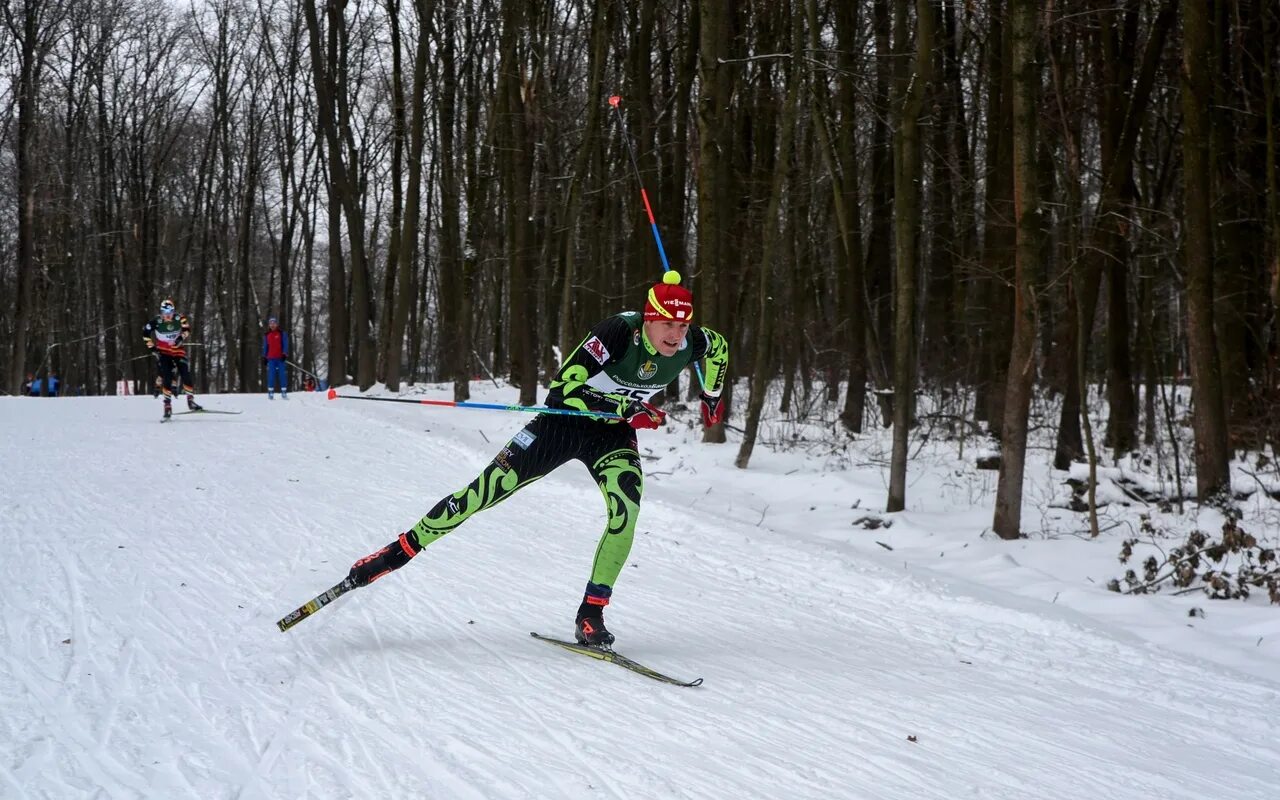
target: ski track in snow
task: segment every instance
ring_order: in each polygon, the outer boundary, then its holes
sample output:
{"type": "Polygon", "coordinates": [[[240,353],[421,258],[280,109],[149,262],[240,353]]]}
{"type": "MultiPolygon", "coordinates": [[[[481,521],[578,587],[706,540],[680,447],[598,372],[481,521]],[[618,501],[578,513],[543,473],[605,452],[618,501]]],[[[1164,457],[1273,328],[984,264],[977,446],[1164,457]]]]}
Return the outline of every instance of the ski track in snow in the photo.
{"type": "Polygon", "coordinates": [[[622,653],[674,676],[707,679],[696,690],[669,686],[532,641],[527,631],[567,636],[604,520],[599,495],[581,466],[573,463],[471,521],[393,575],[348,595],[282,636],[273,621],[340,579],[352,561],[392,540],[446,493],[465,485],[525,420],[506,415],[421,411],[296,395],[287,403],[243,396],[208,397],[209,407],[244,408],[243,416],[185,416],[157,426],[158,405],[135,398],[0,400],[0,597],[0,797],[7,798],[604,798],[1130,798],[1280,798],[1279,685],[1164,650],[1049,607],[925,574],[888,570],[805,538],[789,538],[664,499],[663,483],[649,480],[634,549],[608,617],[622,653]]]}

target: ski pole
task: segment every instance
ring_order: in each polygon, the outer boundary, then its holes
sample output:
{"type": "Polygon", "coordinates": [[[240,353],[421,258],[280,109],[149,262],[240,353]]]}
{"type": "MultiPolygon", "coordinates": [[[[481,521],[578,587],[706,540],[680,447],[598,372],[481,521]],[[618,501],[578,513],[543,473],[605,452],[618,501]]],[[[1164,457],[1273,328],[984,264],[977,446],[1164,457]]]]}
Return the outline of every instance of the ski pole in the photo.
{"type": "Polygon", "coordinates": [[[550,414],[570,416],[583,416],[609,420],[622,420],[621,415],[604,412],[586,411],[578,410],[471,402],[467,401],[458,402],[454,401],[400,398],[365,397],[349,395],[339,395],[335,388],[330,388],[327,395],[328,399],[344,399],[413,404],[453,408],[467,408],[481,410],[491,410],[550,414]]]}
{"type": "MultiPolygon", "coordinates": [[[[669,271],[670,267],[646,190],[643,183],[633,145],[632,145],[620,107],[622,98],[618,95],[612,95],[608,101],[616,115],[628,153],[634,176],[639,186],[641,196],[656,244],[664,272],[669,271]]],[[[699,363],[693,364],[700,385],[705,390],[705,383],[699,363]]]]}
{"type": "Polygon", "coordinates": [[[286,364],[316,380],[317,384],[319,383],[320,379],[319,377],[286,358],[285,360],[286,364]]]}
{"type": "Polygon", "coordinates": [[[670,270],[670,267],[646,190],[643,184],[639,170],[634,148],[630,140],[620,108],[621,96],[614,95],[609,98],[609,103],[613,108],[618,119],[635,177],[639,186],[643,203],[657,247],[664,272],[670,270]]]}

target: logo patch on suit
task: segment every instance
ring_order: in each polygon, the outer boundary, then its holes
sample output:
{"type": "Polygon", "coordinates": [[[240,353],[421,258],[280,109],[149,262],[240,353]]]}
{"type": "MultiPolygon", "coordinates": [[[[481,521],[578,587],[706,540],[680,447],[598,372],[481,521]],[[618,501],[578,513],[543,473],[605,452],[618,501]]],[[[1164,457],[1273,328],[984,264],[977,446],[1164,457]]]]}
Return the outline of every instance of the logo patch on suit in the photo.
{"type": "Polygon", "coordinates": [[[644,380],[648,380],[656,375],[658,368],[657,364],[651,360],[646,360],[640,367],[638,371],[638,377],[644,380]]]}
{"type": "Polygon", "coordinates": [[[587,351],[597,362],[602,365],[608,361],[610,357],[610,353],[598,337],[593,336],[583,343],[583,349],[587,351]]]}
{"type": "Polygon", "coordinates": [[[523,449],[528,449],[533,443],[536,438],[533,434],[528,433],[527,431],[522,430],[516,433],[512,441],[523,449]]]}

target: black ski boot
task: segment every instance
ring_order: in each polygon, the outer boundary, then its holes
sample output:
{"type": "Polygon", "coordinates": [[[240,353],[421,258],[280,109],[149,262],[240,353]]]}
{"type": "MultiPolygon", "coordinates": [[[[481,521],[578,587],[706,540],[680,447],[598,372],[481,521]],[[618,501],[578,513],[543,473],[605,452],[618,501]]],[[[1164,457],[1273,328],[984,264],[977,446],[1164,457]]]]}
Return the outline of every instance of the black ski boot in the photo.
{"type": "Polygon", "coordinates": [[[187,395],[187,405],[189,411],[199,411],[203,410],[203,407],[197,403],[192,395],[187,395]]]}
{"type": "Polygon", "coordinates": [[[172,414],[172,404],[170,398],[166,397],[163,402],[163,419],[167,420],[171,418],[172,414]]]}
{"type": "Polygon", "coordinates": [[[575,639],[580,644],[608,648],[614,643],[615,637],[606,629],[603,618],[603,608],[607,601],[601,604],[597,598],[585,597],[578,610],[576,620],[575,639]]]}
{"type": "Polygon", "coordinates": [[[408,563],[421,549],[413,532],[408,532],[400,535],[398,539],[379,550],[358,560],[350,570],[348,578],[355,586],[362,587],[408,563]]]}

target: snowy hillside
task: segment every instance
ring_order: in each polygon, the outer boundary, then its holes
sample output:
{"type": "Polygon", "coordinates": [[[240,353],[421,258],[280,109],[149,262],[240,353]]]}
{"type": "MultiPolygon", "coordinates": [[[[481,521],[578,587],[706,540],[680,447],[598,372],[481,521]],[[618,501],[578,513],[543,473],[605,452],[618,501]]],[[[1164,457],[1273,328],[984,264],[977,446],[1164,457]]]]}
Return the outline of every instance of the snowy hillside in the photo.
{"type": "MultiPolygon", "coordinates": [[[[1200,595],[1131,597],[1107,593],[1104,584],[1121,573],[1116,538],[1093,542],[1069,535],[1080,519],[1049,515],[1049,473],[1029,477],[1027,520],[1046,535],[1009,544],[985,537],[995,473],[976,473],[930,449],[913,463],[907,513],[883,516],[885,470],[878,465],[873,436],[854,449],[774,451],[762,444],[746,473],[731,467],[737,447],[696,444],[691,409],[662,431],[640,433],[647,489],[633,553],[606,615],[621,653],[680,677],[706,679],[697,689],[667,686],[530,640],[530,630],[568,637],[604,517],[598,491],[575,462],[472,520],[394,575],[350,594],[282,635],[274,621],[344,576],[350,564],[414,523],[440,496],[465,484],[531,415],[325,400],[319,394],[269,402],[262,396],[209,396],[206,407],[243,410],[240,416],[187,415],[162,426],[151,398],[0,399],[0,798],[281,798],[876,798],[1233,798],[1280,798],[1280,610],[1263,602],[1212,603],[1200,595]],[[867,513],[893,523],[872,531],[853,523],[867,513]]],[[[512,402],[515,391],[477,384],[478,400],[512,402]]]]}

